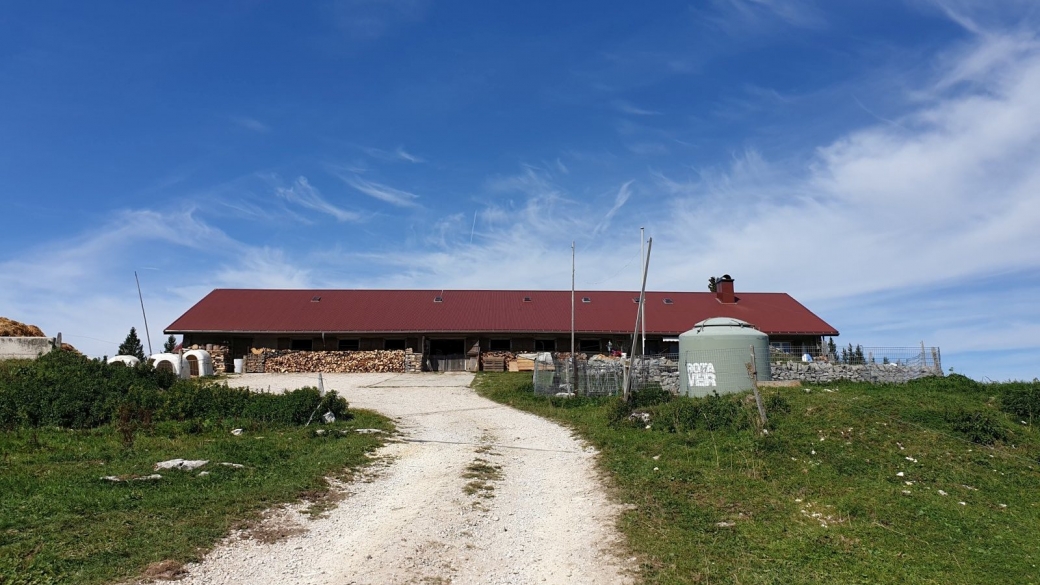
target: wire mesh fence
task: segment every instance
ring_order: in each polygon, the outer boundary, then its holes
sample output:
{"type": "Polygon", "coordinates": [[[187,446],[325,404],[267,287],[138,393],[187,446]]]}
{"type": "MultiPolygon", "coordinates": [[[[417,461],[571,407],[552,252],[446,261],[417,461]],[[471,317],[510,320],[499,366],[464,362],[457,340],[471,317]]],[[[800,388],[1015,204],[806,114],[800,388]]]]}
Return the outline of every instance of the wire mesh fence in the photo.
{"type": "Polygon", "coordinates": [[[576,393],[585,396],[609,396],[618,394],[621,390],[624,376],[624,364],[621,359],[604,356],[593,356],[590,360],[580,356],[573,359],[569,356],[553,357],[548,354],[542,354],[535,360],[533,377],[535,393],[548,395],[576,393]]]}
{"type": "Polygon", "coordinates": [[[792,350],[789,345],[773,344],[770,348],[770,363],[777,363],[794,361],[811,362],[822,362],[849,365],[869,365],[876,364],[928,368],[941,371],[941,353],[939,347],[927,347],[923,345],[916,347],[865,347],[860,345],[828,348],[813,348],[802,351],[792,350]]]}
{"type": "MultiPolygon", "coordinates": [[[[637,356],[630,365],[631,389],[634,393],[649,388],[665,390],[673,394],[701,395],[742,391],[752,389],[747,365],[752,364],[757,380],[796,381],[818,383],[845,380],[881,383],[899,383],[923,377],[943,375],[939,347],[873,347],[849,346],[843,350],[791,353],[773,347],[753,354],[749,348],[695,350],[677,354],[637,356]]],[[[543,353],[535,360],[533,380],[535,392],[542,395],[571,394],[586,396],[609,396],[622,394],[629,360],[610,356],[585,356],[580,354],[572,361],[570,355],[543,353]]]]}

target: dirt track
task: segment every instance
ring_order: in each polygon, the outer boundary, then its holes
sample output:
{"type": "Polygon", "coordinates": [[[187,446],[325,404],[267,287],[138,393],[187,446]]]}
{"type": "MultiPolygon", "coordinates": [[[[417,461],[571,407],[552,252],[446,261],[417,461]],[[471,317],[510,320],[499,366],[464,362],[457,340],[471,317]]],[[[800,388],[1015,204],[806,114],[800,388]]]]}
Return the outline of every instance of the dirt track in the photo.
{"type": "MultiPolygon", "coordinates": [[[[482,399],[467,387],[472,377],[467,374],[326,374],[325,388],[336,390],[355,407],[372,409],[394,418],[402,435],[381,451],[372,476],[345,487],[348,496],[324,518],[311,520],[290,509],[272,515],[269,528],[286,534],[299,533],[271,544],[233,537],[213,551],[200,565],[188,565],[188,583],[344,583],[373,584],[396,583],[631,583],[621,570],[621,540],[613,527],[618,510],[605,495],[594,466],[595,452],[582,446],[566,429],[540,418],[482,399]]],[[[316,384],[316,375],[288,374],[238,375],[232,383],[273,390],[316,384]]]]}

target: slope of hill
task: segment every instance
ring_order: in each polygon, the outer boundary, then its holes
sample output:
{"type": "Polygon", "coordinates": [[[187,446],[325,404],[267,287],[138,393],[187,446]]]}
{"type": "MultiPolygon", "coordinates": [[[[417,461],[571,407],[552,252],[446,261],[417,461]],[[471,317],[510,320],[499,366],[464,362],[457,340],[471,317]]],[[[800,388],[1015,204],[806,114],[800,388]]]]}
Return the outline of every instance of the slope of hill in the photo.
{"type": "Polygon", "coordinates": [[[621,523],[648,583],[1035,583],[1040,581],[1040,495],[1040,437],[1036,425],[1040,410],[1040,383],[980,384],[961,376],[923,379],[904,385],[841,384],[765,390],[770,417],[768,436],[755,431],[756,412],[745,396],[699,399],[680,399],[639,409],[651,417],[649,425],[626,418],[627,409],[614,399],[569,399],[538,397],[531,394],[529,375],[485,374],[475,384],[484,395],[568,424],[602,451],[602,465],[615,484],[618,498],[630,508],[621,523]]]}

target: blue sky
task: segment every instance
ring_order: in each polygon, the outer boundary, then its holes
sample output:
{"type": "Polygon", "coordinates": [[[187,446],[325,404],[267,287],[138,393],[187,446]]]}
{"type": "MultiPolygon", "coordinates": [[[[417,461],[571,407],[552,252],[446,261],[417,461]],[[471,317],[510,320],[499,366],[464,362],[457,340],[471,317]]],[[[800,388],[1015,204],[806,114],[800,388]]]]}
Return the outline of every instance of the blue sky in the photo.
{"type": "Polygon", "coordinates": [[[648,289],[704,291],[708,275],[733,274],[738,291],[787,291],[842,332],[838,342],[876,346],[939,345],[947,366],[981,379],[1033,379],[1040,369],[1040,7],[1027,0],[707,0],[696,2],[529,2],[517,4],[407,0],[345,0],[309,3],[20,3],[0,11],[0,315],[39,325],[92,355],[112,354],[131,325],[143,330],[133,273],[141,275],[153,345],[161,345],[161,329],[215,287],[570,288],[570,241],[576,240],[579,289],[638,289],[639,227],[654,238],[648,289]]]}

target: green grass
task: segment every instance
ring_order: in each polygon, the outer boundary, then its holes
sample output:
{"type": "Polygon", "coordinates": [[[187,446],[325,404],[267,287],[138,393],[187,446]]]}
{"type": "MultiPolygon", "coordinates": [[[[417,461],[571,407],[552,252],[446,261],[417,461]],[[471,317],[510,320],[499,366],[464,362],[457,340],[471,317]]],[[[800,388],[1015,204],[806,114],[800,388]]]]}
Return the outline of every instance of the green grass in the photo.
{"type": "Polygon", "coordinates": [[[473,385],[485,396],[569,425],[602,452],[601,462],[621,503],[630,504],[619,525],[641,563],[641,575],[647,583],[922,583],[1040,583],[1040,435],[1035,425],[999,411],[1001,385],[961,384],[958,379],[928,379],[904,385],[878,386],[848,383],[763,391],[771,407],[770,434],[762,437],[752,429],[753,403],[734,399],[744,411],[735,424],[709,431],[704,424],[689,431],[672,431],[664,413],[712,411],[707,407],[674,402],[648,408],[655,417],[649,430],[630,423],[608,424],[618,407],[615,399],[569,399],[537,397],[530,392],[530,374],[481,374],[473,385]]]}
{"type": "Polygon", "coordinates": [[[242,422],[245,432],[240,436],[232,436],[233,421],[218,423],[198,421],[156,423],[150,431],[139,430],[130,448],[112,425],[89,430],[23,429],[0,432],[0,584],[31,583],[102,583],[139,575],[149,563],[170,559],[182,562],[196,560],[232,528],[249,524],[266,508],[306,496],[317,497],[327,489],[326,476],[344,477],[370,459],[365,456],[383,442],[379,435],[338,432],[361,427],[393,430],[390,421],[374,413],[353,409],[354,419],[305,428],[242,422]],[[99,479],[103,476],[151,475],[154,463],[172,458],[207,459],[212,463],[195,472],[161,471],[161,481],[113,483],[99,479]],[[243,470],[220,466],[218,462],[242,463],[243,470]],[[211,474],[199,477],[201,469],[211,474]],[[327,430],[318,436],[316,428],[327,430]]]}

